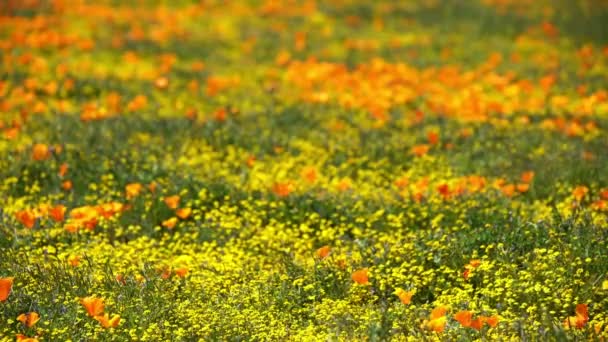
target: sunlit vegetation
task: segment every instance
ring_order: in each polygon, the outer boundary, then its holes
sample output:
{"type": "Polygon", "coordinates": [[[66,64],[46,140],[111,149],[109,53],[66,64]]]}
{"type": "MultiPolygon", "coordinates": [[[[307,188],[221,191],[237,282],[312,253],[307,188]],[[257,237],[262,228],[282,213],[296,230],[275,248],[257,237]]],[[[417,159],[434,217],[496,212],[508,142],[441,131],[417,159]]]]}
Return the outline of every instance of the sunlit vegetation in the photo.
{"type": "Polygon", "coordinates": [[[580,0],[363,1],[152,1],[0,0],[0,341],[118,341],[219,340],[223,341],[424,340],[606,340],[608,333],[608,6],[604,1],[580,0]]]}

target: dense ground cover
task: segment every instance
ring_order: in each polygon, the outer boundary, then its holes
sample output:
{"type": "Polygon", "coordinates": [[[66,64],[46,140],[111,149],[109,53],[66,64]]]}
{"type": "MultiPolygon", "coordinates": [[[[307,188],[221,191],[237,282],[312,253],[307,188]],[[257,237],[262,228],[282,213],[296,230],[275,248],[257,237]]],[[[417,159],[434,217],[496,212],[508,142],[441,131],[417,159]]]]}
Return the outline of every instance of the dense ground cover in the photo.
{"type": "Polygon", "coordinates": [[[200,1],[136,1],[1,1],[0,5],[0,340],[69,340],[476,340],[563,339],[602,340],[608,336],[608,139],[608,7],[600,1],[496,0],[462,1],[200,1]]]}

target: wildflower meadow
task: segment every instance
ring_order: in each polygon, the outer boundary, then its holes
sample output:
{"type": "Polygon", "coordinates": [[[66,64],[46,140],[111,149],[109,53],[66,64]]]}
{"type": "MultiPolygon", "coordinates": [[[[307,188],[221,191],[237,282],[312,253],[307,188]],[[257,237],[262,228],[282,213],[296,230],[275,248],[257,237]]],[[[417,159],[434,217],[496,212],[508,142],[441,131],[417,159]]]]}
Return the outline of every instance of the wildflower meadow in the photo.
{"type": "Polygon", "coordinates": [[[0,0],[0,341],[607,341],[608,337],[608,2],[600,0],[317,0],[170,0],[0,0]]]}

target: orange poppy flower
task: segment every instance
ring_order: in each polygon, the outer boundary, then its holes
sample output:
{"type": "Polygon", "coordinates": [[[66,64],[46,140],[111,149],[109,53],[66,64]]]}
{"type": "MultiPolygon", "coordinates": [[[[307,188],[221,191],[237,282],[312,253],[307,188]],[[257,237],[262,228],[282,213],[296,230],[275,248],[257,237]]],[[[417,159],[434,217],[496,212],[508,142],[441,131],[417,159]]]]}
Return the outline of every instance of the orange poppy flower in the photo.
{"type": "Polygon", "coordinates": [[[3,131],[4,135],[4,137],[8,140],[12,140],[16,138],[19,133],[19,128],[15,127],[11,127],[13,128],[7,128],[7,129],[3,131]]]}
{"type": "Polygon", "coordinates": [[[56,206],[50,209],[49,213],[52,219],[57,222],[61,222],[64,221],[65,215],[65,213],[67,209],[64,205],[56,205],[56,206]]]}
{"type": "Polygon", "coordinates": [[[429,143],[429,144],[434,145],[438,143],[440,139],[439,133],[435,132],[436,131],[432,131],[427,133],[427,139],[429,143]]]}
{"type": "Polygon", "coordinates": [[[315,256],[320,259],[322,260],[328,257],[331,251],[331,250],[330,246],[326,245],[319,248],[315,251],[315,256]]]}
{"type": "Polygon", "coordinates": [[[167,228],[169,229],[173,229],[176,225],[178,221],[178,218],[176,217],[172,217],[162,222],[162,226],[167,228]]]}
{"type": "Polygon", "coordinates": [[[365,285],[369,284],[368,272],[368,268],[364,268],[353,272],[351,276],[352,280],[358,284],[365,285]]]}
{"type": "Polygon", "coordinates": [[[33,146],[32,151],[32,156],[34,160],[39,161],[47,160],[51,155],[50,149],[46,144],[38,143],[33,146]]]}
{"type": "Polygon", "coordinates": [[[280,66],[284,66],[288,64],[291,59],[291,55],[288,51],[284,50],[279,52],[275,59],[275,63],[280,66]]]}
{"type": "Polygon", "coordinates": [[[228,111],[224,108],[220,108],[215,111],[214,110],[213,117],[214,119],[219,122],[224,122],[227,118],[228,111]]]}
{"type": "Polygon", "coordinates": [[[129,200],[138,196],[142,190],[143,189],[143,185],[139,183],[130,183],[125,186],[125,193],[127,200],[129,200]]]}
{"type": "Polygon", "coordinates": [[[163,90],[167,88],[169,84],[169,80],[165,77],[160,77],[155,80],[154,84],[157,89],[163,90]]]}
{"type": "Polygon", "coordinates": [[[313,183],[316,181],[317,177],[317,170],[313,167],[307,167],[302,170],[301,175],[307,182],[312,184],[313,183]]]}
{"type": "Polygon", "coordinates": [[[522,173],[520,178],[523,183],[530,183],[533,179],[535,175],[534,171],[527,171],[522,173]]]}
{"type": "Polygon", "coordinates": [[[64,229],[70,233],[75,233],[81,228],[81,224],[77,222],[69,222],[64,225],[64,229]]]}
{"type": "Polygon", "coordinates": [[[469,264],[465,265],[465,269],[463,273],[463,276],[466,281],[469,277],[472,270],[480,266],[481,264],[481,260],[477,259],[473,259],[471,260],[470,260],[469,264]]]}
{"type": "Polygon", "coordinates": [[[157,270],[160,272],[160,276],[161,278],[166,280],[167,278],[168,280],[171,275],[171,269],[172,268],[164,266],[166,267],[161,267],[157,270]]]}
{"type": "Polygon", "coordinates": [[[483,328],[483,321],[480,316],[470,321],[470,327],[479,331],[480,330],[483,328]]]}
{"type": "Polygon", "coordinates": [[[166,205],[171,209],[177,209],[178,205],[179,205],[180,197],[179,195],[172,195],[174,196],[169,196],[164,198],[163,200],[166,205]]]}
{"type": "Polygon", "coordinates": [[[18,322],[19,321],[27,327],[31,327],[37,323],[39,319],[40,318],[38,313],[34,312],[27,312],[29,313],[24,313],[19,315],[17,318],[18,322]]]}
{"type": "Polygon", "coordinates": [[[21,334],[17,334],[16,337],[16,341],[19,342],[36,342],[40,341],[36,338],[34,337],[29,337],[25,335],[21,334]]]}
{"type": "Polygon", "coordinates": [[[591,206],[594,210],[604,210],[608,208],[608,202],[607,202],[603,200],[599,200],[594,202],[593,202],[591,206]]]}
{"type": "Polygon", "coordinates": [[[427,154],[430,149],[430,146],[425,144],[420,144],[422,145],[417,145],[411,148],[411,153],[419,157],[424,155],[427,154]]]}
{"type": "Polygon", "coordinates": [[[521,183],[516,185],[516,190],[521,193],[524,193],[528,191],[530,186],[529,184],[525,183],[521,183]]]}
{"type": "Polygon", "coordinates": [[[448,199],[450,196],[451,192],[448,184],[442,183],[444,184],[440,184],[437,188],[437,190],[441,195],[444,199],[448,199]]]}
{"type": "Polygon", "coordinates": [[[26,228],[31,229],[34,227],[37,217],[35,213],[31,210],[22,210],[18,212],[17,211],[16,216],[17,220],[25,226],[26,228]]]}
{"type": "Polygon", "coordinates": [[[118,283],[122,285],[126,285],[126,280],[124,276],[125,275],[119,274],[118,273],[115,277],[115,279],[118,283]]]}
{"type": "Polygon", "coordinates": [[[409,183],[409,180],[407,176],[403,176],[395,180],[394,184],[397,188],[402,189],[406,187],[409,183]]]}
{"type": "Polygon", "coordinates": [[[608,200],[608,189],[603,189],[600,191],[600,195],[601,199],[608,200]]]}
{"type": "Polygon", "coordinates": [[[247,158],[246,163],[246,164],[248,168],[252,168],[253,167],[256,160],[256,157],[252,155],[251,155],[247,158]]]}
{"type": "Polygon", "coordinates": [[[515,185],[511,184],[508,184],[501,187],[501,190],[504,195],[508,197],[512,197],[515,193],[515,185]]]}
{"type": "Polygon", "coordinates": [[[428,328],[433,331],[441,333],[443,332],[447,323],[447,317],[445,316],[448,310],[447,306],[440,306],[434,309],[433,309],[430,315],[430,319],[427,324],[428,328]]]}
{"type": "Polygon", "coordinates": [[[192,210],[191,208],[182,208],[177,210],[176,211],[176,217],[177,215],[180,219],[184,220],[190,217],[192,210]]]}
{"type": "Polygon", "coordinates": [[[178,277],[183,278],[188,275],[189,271],[190,270],[186,267],[180,267],[182,268],[175,269],[175,273],[178,277]]]}
{"type": "Polygon", "coordinates": [[[464,311],[460,311],[455,314],[454,315],[454,319],[460,323],[463,327],[471,327],[473,314],[472,311],[466,310],[462,310],[464,311]]]}
{"type": "Polygon", "coordinates": [[[119,315],[113,315],[111,319],[107,313],[103,314],[105,315],[99,315],[94,317],[94,319],[98,321],[105,328],[116,328],[119,324],[121,319],[119,315]]]}
{"type": "Polygon", "coordinates": [[[480,266],[481,264],[481,260],[477,259],[471,259],[469,263],[470,266],[474,268],[476,268],[480,266]]]}
{"type": "Polygon", "coordinates": [[[68,191],[72,189],[73,185],[71,180],[67,180],[63,182],[62,182],[61,186],[64,190],[68,191]]]}
{"type": "Polygon", "coordinates": [[[12,277],[3,277],[5,278],[0,278],[0,302],[3,302],[7,300],[10,293],[11,292],[14,278],[12,277]]]}
{"type": "Polygon", "coordinates": [[[397,288],[394,293],[398,296],[401,302],[406,305],[411,303],[411,298],[413,297],[414,293],[414,291],[406,291],[401,288],[397,288]]]}
{"type": "Polygon", "coordinates": [[[67,163],[63,163],[59,168],[58,174],[60,177],[64,177],[67,174],[68,170],[69,167],[67,163]]]}
{"type": "Polygon", "coordinates": [[[275,183],[273,186],[272,190],[277,196],[281,197],[285,197],[289,195],[293,190],[293,185],[289,182],[282,182],[280,183],[275,183]]]}
{"type": "Polygon", "coordinates": [[[491,327],[493,328],[497,326],[499,322],[499,318],[498,315],[495,315],[491,316],[481,316],[481,320],[483,321],[491,327]]]}
{"type": "Polygon", "coordinates": [[[576,186],[572,192],[573,197],[579,202],[582,200],[589,190],[586,186],[576,186]]]}
{"type": "Polygon", "coordinates": [[[104,303],[103,299],[92,296],[87,296],[89,297],[82,298],[80,301],[81,303],[85,308],[89,316],[94,317],[103,314],[104,310],[104,303]]]}
{"type": "Polygon", "coordinates": [[[80,262],[80,256],[76,255],[71,255],[73,256],[68,257],[68,262],[72,267],[76,267],[79,266],[80,262]]]}
{"type": "Polygon", "coordinates": [[[589,320],[588,310],[586,304],[577,304],[575,310],[575,316],[570,316],[564,320],[563,324],[566,329],[573,328],[582,329],[586,324],[589,320]]]}

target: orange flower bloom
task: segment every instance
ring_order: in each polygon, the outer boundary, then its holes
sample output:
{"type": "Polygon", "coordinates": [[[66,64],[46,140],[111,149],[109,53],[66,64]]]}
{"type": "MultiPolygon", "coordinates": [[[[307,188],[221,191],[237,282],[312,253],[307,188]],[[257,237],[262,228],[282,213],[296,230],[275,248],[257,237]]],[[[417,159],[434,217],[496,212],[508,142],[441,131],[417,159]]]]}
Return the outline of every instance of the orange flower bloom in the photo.
{"type": "Polygon", "coordinates": [[[10,293],[11,292],[14,278],[12,277],[3,277],[5,278],[0,278],[0,302],[3,302],[7,300],[10,293]]]}
{"type": "Polygon", "coordinates": [[[154,83],[155,87],[161,90],[163,90],[167,88],[169,84],[169,80],[165,77],[160,77],[156,79],[154,83]]]}
{"type": "Polygon", "coordinates": [[[49,213],[52,219],[57,222],[61,222],[63,221],[65,217],[66,207],[63,205],[57,205],[51,209],[49,213]]]}
{"type": "Polygon", "coordinates": [[[32,151],[32,156],[34,160],[39,161],[48,160],[46,159],[50,158],[51,154],[49,147],[46,144],[38,143],[33,146],[32,151]]]}
{"type": "Polygon", "coordinates": [[[40,341],[36,338],[34,337],[29,337],[25,335],[21,334],[17,334],[16,337],[16,341],[19,342],[36,342],[40,341]]]}
{"type": "Polygon", "coordinates": [[[192,210],[191,208],[183,208],[176,210],[176,214],[180,219],[184,220],[190,217],[192,210]]]}
{"type": "Polygon", "coordinates": [[[586,186],[577,186],[572,192],[573,197],[579,202],[582,200],[589,190],[586,186]]]}
{"type": "Polygon", "coordinates": [[[463,276],[466,281],[469,277],[472,270],[480,266],[481,264],[481,260],[477,259],[473,259],[471,260],[470,260],[469,264],[465,265],[465,269],[463,273],[463,276]]]}
{"type": "Polygon", "coordinates": [[[330,246],[326,245],[321,247],[315,251],[315,256],[322,260],[328,257],[331,251],[331,250],[330,246]]]}
{"type": "Polygon", "coordinates": [[[605,200],[608,200],[608,189],[602,189],[600,192],[600,197],[605,200]]]}
{"type": "Polygon", "coordinates": [[[501,187],[501,190],[504,195],[508,197],[512,197],[515,193],[515,185],[511,184],[508,184],[501,187]]]}
{"type": "Polygon", "coordinates": [[[178,205],[179,205],[180,197],[179,195],[172,195],[174,196],[169,196],[164,198],[163,200],[166,205],[171,209],[177,209],[178,205]]]}
{"type": "Polygon", "coordinates": [[[312,184],[313,183],[316,181],[317,177],[317,170],[313,167],[307,167],[302,170],[301,175],[307,182],[312,184]]]}
{"type": "Polygon", "coordinates": [[[23,224],[26,228],[31,229],[34,227],[37,217],[35,213],[31,210],[23,210],[16,213],[16,217],[19,222],[23,224]]]}
{"type": "Polygon", "coordinates": [[[293,190],[293,185],[289,182],[283,182],[281,183],[275,183],[272,189],[272,190],[277,196],[281,197],[285,197],[289,195],[293,190]]]}
{"type": "Polygon", "coordinates": [[[497,326],[499,321],[499,317],[496,315],[492,315],[494,316],[481,316],[481,319],[487,324],[491,327],[493,328],[497,326]]]}
{"type": "Polygon", "coordinates": [[[417,145],[411,148],[411,153],[419,157],[424,155],[427,154],[430,149],[430,146],[425,144],[420,144],[422,145],[417,145]]]}
{"type": "Polygon", "coordinates": [[[89,316],[94,317],[103,314],[104,310],[104,303],[103,299],[94,297],[95,296],[87,296],[89,297],[82,298],[80,302],[85,308],[89,316]]]}
{"type": "Polygon", "coordinates": [[[431,319],[435,319],[440,317],[445,316],[448,310],[448,307],[446,306],[441,305],[432,310],[430,317],[431,319]]]}
{"type": "Polygon", "coordinates": [[[98,321],[105,328],[115,328],[119,325],[120,321],[120,316],[118,315],[113,315],[111,319],[107,313],[106,312],[103,316],[101,315],[95,316],[94,319],[98,321]]]}
{"type": "Polygon", "coordinates": [[[464,311],[460,311],[455,314],[454,315],[454,319],[460,323],[463,327],[471,327],[473,314],[472,311],[466,310],[462,310],[464,311]]]}
{"type": "Polygon", "coordinates": [[[582,329],[586,324],[589,320],[588,310],[586,304],[577,304],[575,310],[575,316],[570,316],[564,320],[563,324],[566,329],[573,328],[582,329]]]}
{"type": "Polygon", "coordinates": [[[356,271],[352,273],[351,277],[353,281],[357,283],[362,285],[366,285],[369,284],[368,274],[368,270],[369,269],[365,268],[356,271]]]}
{"type": "Polygon", "coordinates": [[[63,184],[61,185],[62,189],[66,190],[67,191],[71,190],[73,186],[72,182],[73,181],[67,180],[61,183],[63,184]]]}
{"type": "Polygon", "coordinates": [[[168,219],[162,222],[162,226],[167,228],[169,229],[173,229],[177,223],[178,221],[177,217],[173,217],[168,219]]]}
{"type": "Polygon", "coordinates": [[[118,283],[122,285],[126,285],[126,281],[125,277],[121,274],[117,274],[115,277],[115,279],[118,283]]]}
{"type": "Polygon", "coordinates": [[[530,183],[533,179],[535,175],[534,171],[527,171],[522,173],[520,178],[523,183],[530,183]]]}
{"type": "Polygon", "coordinates": [[[17,320],[21,322],[27,327],[31,327],[37,323],[39,319],[40,318],[38,313],[34,312],[27,312],[29,313],[20,314],[17,318],[17,320]]]}
{"type": "Polygon", "coordinates": [[[80,262],[80,256],[76,255],[73,255],[68,258],[68,262],[72,267],[76,267],[79,266],[80,262]]]}
{"type": "Polygon", "coordinates": [[[521,193],[524,193],[528,191],[530,186],[529,184],[525,183],[521,183],[516,185],[516,190],[521,193]]]}
{"type": "Polygon", "coordinates": [[[451,192],[448,184],[442,183],[444,184],[440,184],[437,188],[437,190],[441,195],[444,199],[448,199],[450,196],[451,192]]]}
{"type": "Polygon", "coordinates": [[[481,264],[481,260],[477,259],[471,259],[469,263],[470,266],[474,268],[476,268],[480,266],[481,264]]]}
{"type": "Polygon", "coordinates": [[[253,155],[251,155],[247,158],[246,163],[246,164],[248,168],[252,168],[253,167],[256,160],[256,157],[253,155]]]}
{"type": "Polygon", "coordinates": [[[188,275],[189,271],[190,270],[186,267],[180,267],[182,268],[175,269],[175,273],[178,277],[183,278],[188,275]]]}
{"type": "Polygon", "coordinates": [[[64,177],[67,174],[68,170],[68,164],[64,163],[59,167],[59,171],[58,174],[60,177],[64,177]]]}
{"type": "Polygon", "coordinates": [[[447,323],[447,317],[445,316],[448,310],[447,306],[440,306],[434,309],[433,309],[430,315],[430,319],[427,325],[430,330],[441,333],[443,332],[447,323]]]}
{"type": "Polygon", "coordinates": [[[398,296],[401,302],[406,305],[411,303],[411,299],[414,294],[414,291],[406,291],[401,288],[397,288],[394,293],[398,296]]]}
{"type": "Polygon", "coordinates": [[[482,329],[483,325],[483,320],[480,318],[482,317],[478,317],[471,321],[470,327],[479,331],[480,330],[482,329]]]}
{"type": "Polygon", "coordinates": [[[130,183],[125,186],[125,193],[127,200],[129,200],[138,196],[142,190],[143,189],[143,185],[139,183],[130,183]]]}
{"type": "Polygon", "coordinates": [[[429,144],[434,145],[438,143],[440,139],[439,133],[435,132],[436,131],[432,131],[427,133],[427,137],[429,144]]]}
{"type": "Polygon", "coordinates": [[[227,111],[225,108],[220,108],[215,111],[214,110],[213,116],[215,120],[219,122],[223,122],[226,120],[228,112],[227,111]]]}
{"type": "Polygon", "coordinates": [[[407,176],[403,176],[394,181],[395,186],[401,189],[405,188],[409,183],[409,180],[407,176]]]}

